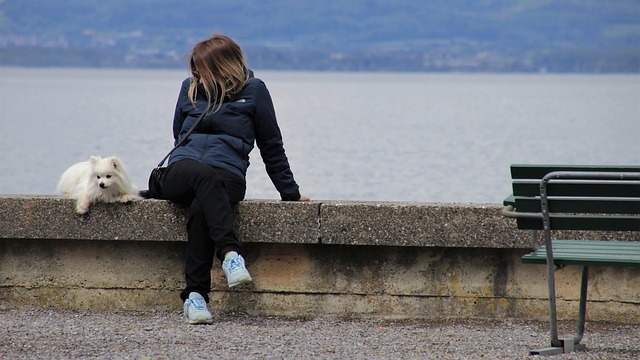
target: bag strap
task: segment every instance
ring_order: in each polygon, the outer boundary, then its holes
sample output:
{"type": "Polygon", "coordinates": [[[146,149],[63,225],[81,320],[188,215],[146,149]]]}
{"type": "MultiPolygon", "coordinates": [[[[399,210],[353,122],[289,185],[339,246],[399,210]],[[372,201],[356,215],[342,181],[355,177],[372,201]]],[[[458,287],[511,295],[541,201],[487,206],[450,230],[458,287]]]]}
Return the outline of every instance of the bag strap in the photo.
{"type": "Polygon", "coordinates": [[[211,105],[208,105],[205,111],[203,111],[194,123],[188,130],[185,134],[176,144],[166,155],[157,166],[156,169],[161,167],[174,150],[181,145],[192,132],[196,127],[199,123],[209,111],[211,105]]]}

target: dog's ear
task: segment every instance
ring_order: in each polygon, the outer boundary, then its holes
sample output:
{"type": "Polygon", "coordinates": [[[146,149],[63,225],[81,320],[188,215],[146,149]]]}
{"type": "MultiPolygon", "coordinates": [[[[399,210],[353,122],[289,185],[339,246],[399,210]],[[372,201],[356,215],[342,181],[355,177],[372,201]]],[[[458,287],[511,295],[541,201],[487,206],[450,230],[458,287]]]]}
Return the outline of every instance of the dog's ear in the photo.
{"type": "Polygon", "coordinates": [[[90,159],[91,164],[95,164],[94,165],[100,161],[101,159],[101,157],[99,156],[91,156],[90,159]]]}
{"type": "Polygon", "coordinates": [[[122,168],[122,164],[118,158],[116,157],[111,157],[110,159],[113,167],[114,169],[119,170],[122,168]]]}

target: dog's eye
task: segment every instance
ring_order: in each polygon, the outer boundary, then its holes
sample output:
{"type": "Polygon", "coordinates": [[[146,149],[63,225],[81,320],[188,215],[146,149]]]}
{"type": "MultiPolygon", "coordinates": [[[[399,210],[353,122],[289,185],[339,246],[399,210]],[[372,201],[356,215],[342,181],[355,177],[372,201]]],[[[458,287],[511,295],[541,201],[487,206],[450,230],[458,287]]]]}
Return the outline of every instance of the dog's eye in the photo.
{"type": "Polygon", "coordinates": [[[100,175],[97,175],[97,179],[100,179],[101,178],[100,175]]]}
{"type": "Polygon", "coordinates": [[[109,179],[113,176],[111,175],[108,175],[106,176],[108,180],[109,179]]]}

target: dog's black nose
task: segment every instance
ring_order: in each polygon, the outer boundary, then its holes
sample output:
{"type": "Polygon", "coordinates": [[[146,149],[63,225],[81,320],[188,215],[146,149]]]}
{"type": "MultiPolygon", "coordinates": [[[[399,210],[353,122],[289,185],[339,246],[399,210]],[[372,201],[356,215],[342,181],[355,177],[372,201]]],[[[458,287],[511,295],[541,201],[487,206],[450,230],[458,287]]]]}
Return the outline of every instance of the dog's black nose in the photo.
{"type": "Polygon", "coordinates": [[[104,189],[105,188],[105,184],[104,183],[100,183],[99,186],[104,189]]]}

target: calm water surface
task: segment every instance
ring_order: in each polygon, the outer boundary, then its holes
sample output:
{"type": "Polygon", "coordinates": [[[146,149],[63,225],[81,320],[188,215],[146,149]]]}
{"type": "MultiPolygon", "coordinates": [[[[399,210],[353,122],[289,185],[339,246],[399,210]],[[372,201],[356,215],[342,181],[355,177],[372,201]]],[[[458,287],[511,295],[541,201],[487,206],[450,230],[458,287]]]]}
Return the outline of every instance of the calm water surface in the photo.
{"type": "MultiPolygon", "coordinates": [[[[292,168],[303,193],[317,200],[358,200],[481,203],[500,203],[510,190],[508,166],[512,163],[640,164],[640,75],[539,75],[267,72],[255,71],[271,91],[292,168]]],[[[2,129],[0,139],[0,194],[52,194],[61,173],[70,165],[94,155],[121,157],[139,188],[146,188],[147,174],[172,146],[171,127],[175,102],[185,71],[175,70],[30,69],[0,68],[0,97],[2,129]]],[[[277,199],[278,195],[264,172],[258,151],[253,150],[248,178],[248,198],[277,199]]]]}

